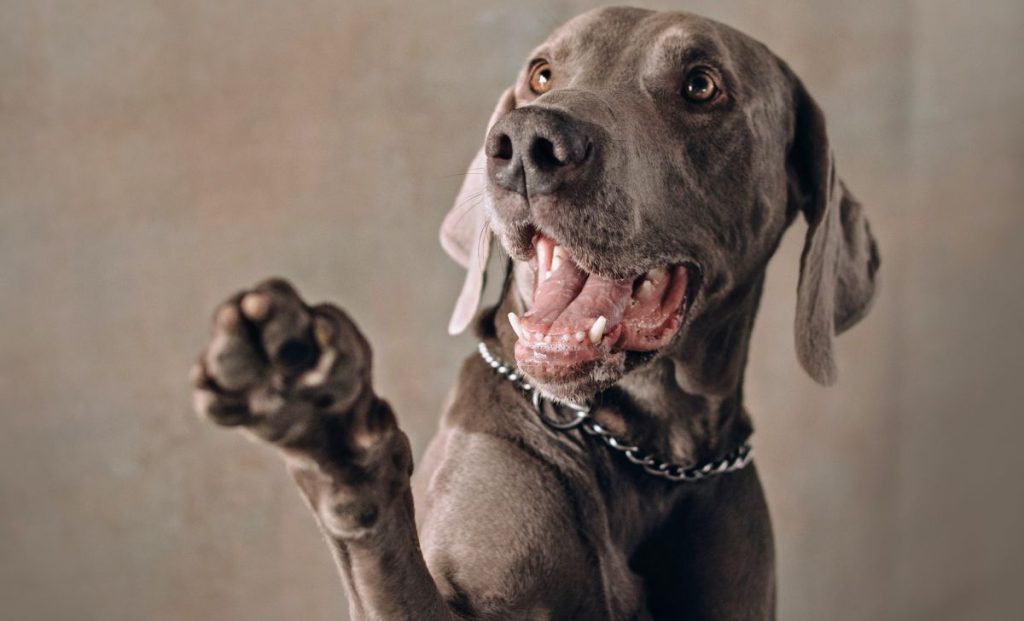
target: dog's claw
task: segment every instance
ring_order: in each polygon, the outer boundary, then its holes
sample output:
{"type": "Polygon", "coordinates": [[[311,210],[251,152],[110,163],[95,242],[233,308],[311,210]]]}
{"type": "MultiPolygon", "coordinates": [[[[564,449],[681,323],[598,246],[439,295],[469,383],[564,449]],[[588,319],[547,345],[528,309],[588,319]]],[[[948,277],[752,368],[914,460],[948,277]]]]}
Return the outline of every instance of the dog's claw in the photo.
{"type": "Polygon", "coordinates": [[[262,322],[270,315],[270,301],[267,295],[261,292],[253,292],[247,294],[242,298],[240,306],[242,311],[248,319],[254,322],[262,322]]]}
{"type": "Polygon", "coordinates": [[[192,388],[201,388],[206,375],[201,362],[196,362],[191,366],[189,373],[189,383],[192,388]]]}
{"type": "Polygon", "coordinates": [[[333,326],[324,316],[316,316],[314,319],[314,336],[318,344],[322,347],[328,347],[336,333],[333,326]]]}
{"type": "Polygon", "coordinates": [[[215,324],[222,330],[232,332],[237,330],[241,323],[241,319],[238,308],[230,304],[226,304],[219,308],[215,318],[215,324]]]}

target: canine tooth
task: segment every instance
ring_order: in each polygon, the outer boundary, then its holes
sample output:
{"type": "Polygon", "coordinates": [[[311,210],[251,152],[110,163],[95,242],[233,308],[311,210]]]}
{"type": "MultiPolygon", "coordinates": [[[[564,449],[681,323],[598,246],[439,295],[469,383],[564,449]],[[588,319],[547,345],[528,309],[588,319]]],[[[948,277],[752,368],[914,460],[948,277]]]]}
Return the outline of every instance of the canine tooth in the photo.
{"type": "Polygon", "coordinates": [[[585,333],[581,331],[577,331],[574,336],[576,341],[580,343],[582,343],[586,337],[585,333]]]}
{"type": "Polygon", "coordinates": [[[547,244],[538,244],[537,248],[538,270],[538,276],[539,282],[545,281],[550,275],[551,271],[552,257],[549,253],[551,249],[547,244]]]}
{"type": "Polygon", "coordinates": [[[570,256],[563,246],[557,244],[552,251],[551,268],[551,272],[555,272],[565,259],[566,261],[570,256]]]}
{"type": "Polygon", "coordinates": [[[562,334],[561,340],[564,342],[569,342],[571,337],[570,336],[569,334],[564,334],[563,336],[562,334]]]}
{"type": "Polygon", "coordinates": [[[667,274],[665,269],[661,267],[650,270],[647,274],[647,278],[655,284],[659,283],[667,274]]]}
{"type": "Polygon", "coordinates": [[[605,316],[599,316],[592,326],[589,331],[589,337],[591,342],[596,345],[600,342],[604,334],[604,330],[608,321],[605,316]]]}
{"type": "Polygon", "coordinates": [[[648,300],[652,297],[654,290],[654,286],[650,279],[645,279],[641,284],[637,291],[636,297],[641,300],[648,300]]]}
{"type": "Polygon", "coordinates": [[[521,326],[519,317],[515,313],[511,312],[508,315],[508,319],[511,326],[514,331],[521,340],[529,340],[524,338],[524,331],[521,326]]]}
{"type": "Polygon", "coordinates": [[[546,335],[543,340],[544,340],[545,343],[551,343],[552,341],[552,336],[550,335],[546,335]]]}

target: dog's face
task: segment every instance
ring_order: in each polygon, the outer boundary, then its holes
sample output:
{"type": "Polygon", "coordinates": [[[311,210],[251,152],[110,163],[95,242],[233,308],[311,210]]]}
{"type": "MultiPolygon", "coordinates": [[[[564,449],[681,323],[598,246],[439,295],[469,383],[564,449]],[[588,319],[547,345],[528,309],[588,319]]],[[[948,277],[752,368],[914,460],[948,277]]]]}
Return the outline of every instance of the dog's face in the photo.
{"type": "MultiPolygon", "coordinates": [[[[820,130],[812,122],[821,116],[787,68],[763,45],[724,25],[694,15],[615,8],[590,12],[561,27],[529,56],[513,87],[500,102],[486,141],[485,220],[516,264],[517,285],[526,313],[508,317],[518,337],[515,354],[520,370],[552,397],[585,399],[667,349],[684,356],[688,339],[708,337],[708,328],[722,323],[740,298],[755,290],[786,226],[802,207],[813,225],[829,202],[851,202],[820,176],[832,177],[827,147],[822,124],[818,146],[800,138],[820,130]]],[[[873,275],[878,258],[873,248],[855,249],[856,258],[873,275]]],[[[860,314],[867,303],[858,299],[848,314],[860,314]]],[[[857,225],[869,237],[857,211],[857,225]]]]}

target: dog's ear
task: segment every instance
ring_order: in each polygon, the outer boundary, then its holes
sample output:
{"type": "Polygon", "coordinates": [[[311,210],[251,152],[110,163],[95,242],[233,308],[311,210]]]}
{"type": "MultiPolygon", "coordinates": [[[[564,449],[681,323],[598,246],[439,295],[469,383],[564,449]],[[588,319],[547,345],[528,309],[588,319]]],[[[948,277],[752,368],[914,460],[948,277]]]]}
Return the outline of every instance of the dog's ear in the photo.
{"type": "MultiPolygon", "coordinates": [[[[489,257],[492,237],[487,221],[484,205],[486,178],[486,157],[482,148],[469,165],[460,190],[451,209],[447,214],[440,229],[440,244],[450,256],[467,270],[466,278],[451,317],[448,329],[450,334],[460,334],[473,319],[479,304],[484,285],[484,275],[489,257]]],[[[487,126],[487,132],[501,116],[515,107],[513,88],[508,88],[501,96],[487,126]]]]}
{"type": "Polygon", "coordinates": [[[819,384],[830,385],[836,381],[837,371],[834,355],[834,337],[857,323],[868,311],[875,294],[877,270],[880,262],[877,246],[861,206],[838,177],[826,132],[824,116],[801,82],[787,68],[794,85],[795,126],[788,162],[790,177],[790,204],[803,212],[809,226],[801,258],[795,322],[796,351],[802,366],[819,384]]]}

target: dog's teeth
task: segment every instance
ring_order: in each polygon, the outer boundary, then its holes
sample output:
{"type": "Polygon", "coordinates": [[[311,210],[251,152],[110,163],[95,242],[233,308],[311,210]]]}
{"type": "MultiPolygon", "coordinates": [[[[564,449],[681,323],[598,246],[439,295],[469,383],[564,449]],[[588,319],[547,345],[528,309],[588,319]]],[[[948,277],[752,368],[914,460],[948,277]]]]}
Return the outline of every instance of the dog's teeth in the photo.
{"type": "Polygon", "coordinates": [[[569,342],[571,338],[569,334],[564,334],[563,336],[562,334],[561,340],[564,342],[569,342]]]}
{"type": "Polygon", "coordinates": [[[592,344],[598,344],[601,340],[604,334],[604,330],[608,321],[605,316],[599,316],[592,326],[589,331],[589,337],[592,344]]]}
{"type": "Polygon", "coordinates": [[[522,340],[529,340],[524,337],[524,331],[521,326],[520,319],[515,313],[511,312],[508,315],[509,322],[516,335],[522,340]]]}
{"type": "Polygon", "coordinates": [[[552,251],[551,268],[552,273],[558,269],[566,259],[570,258],[568,252],[560,245],[556,245],[552,251]]]}
{"type": "Polygon", "coordinates": [[[654,290],[654,286],[650,279],[645,279],[638,288],[636,295],[637,299],[645,301],[648,300],[652,297],[654,290]]]}
{"type": "Polygon", "coordinates": [[[658,284],[665,277],[667,273],[664,268],[659,267],[651,270],[647,274],[647,279],[651,281],[655,284],[658,284]]]}
{"type": "Polygon", "coordinates": [[[576,341],[580,343],[582,343],[586,337],[586,334],[582,331],[577,331],[574,336],[576,341]]]}
{"type": "Polygon", "coordinates": [[[551,248],[548,244],[538,244],[537,247],[538,273],[538,281],[543,282],[549,277],[552,270],[551,267],[552,263],[551,248]]]}
{"type": "Polygon", "coordinates": [[[544,340],[545,343],[551,343],[552,341],[552,336],[550,335],[546,335],[543,340],[544,340]]]}

